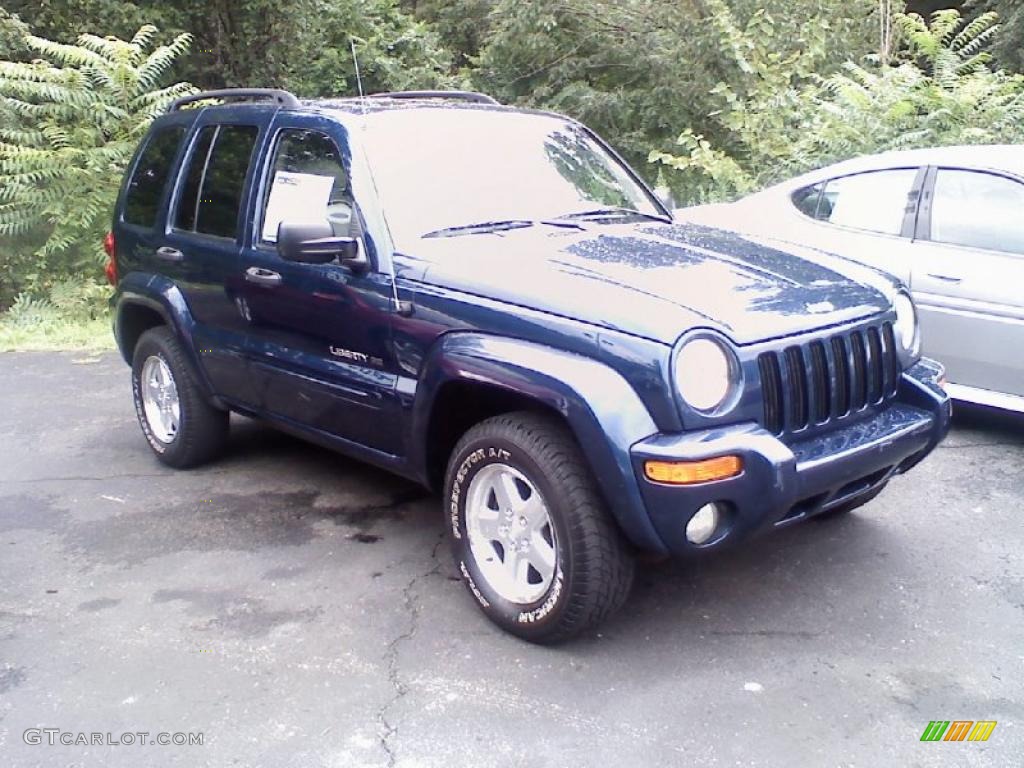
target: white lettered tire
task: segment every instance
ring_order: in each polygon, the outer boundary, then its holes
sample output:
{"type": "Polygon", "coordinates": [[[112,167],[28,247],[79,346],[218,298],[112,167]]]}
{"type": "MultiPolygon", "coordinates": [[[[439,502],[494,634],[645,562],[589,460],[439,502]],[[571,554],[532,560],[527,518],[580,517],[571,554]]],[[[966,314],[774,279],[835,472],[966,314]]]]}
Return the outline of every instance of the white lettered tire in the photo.
{"type": "Polygon", "coordinates": [[[184,354],[171,329],[162,326],[148,330],[142,334],[134,350],[132,370],[133,398],[140,427],[152,451],[162,463],[179,469],[196,466],[210,460],[221,452],[228,434],[230,414],[209,404],[193,378],[184,354]]]}
{"type": "Polygon", "coordinates": [[[572,434],[557,419],[531,412],[515,412],[491,418],[468,430],[454,450],[448,465],[445,486],[445,512],[456,564],[474,600],[493,623],[522,638],[537,643],[557,643],[597,625],[627,599],[634,576],[634,559],[610,515],[572,434]]]}

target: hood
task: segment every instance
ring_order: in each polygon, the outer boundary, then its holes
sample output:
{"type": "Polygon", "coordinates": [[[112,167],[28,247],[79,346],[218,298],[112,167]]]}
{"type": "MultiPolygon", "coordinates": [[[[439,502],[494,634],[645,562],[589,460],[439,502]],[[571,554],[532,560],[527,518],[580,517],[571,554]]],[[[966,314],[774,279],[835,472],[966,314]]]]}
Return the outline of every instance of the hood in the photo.
{"type": "Polygon", "coordinates": [[[738,344],[749,344],[855,320],[890,308],[893,282],[881,274],[838,257],[787,246],[785,251],[744,236],[701,226],[647,222],[627,224],[583,224],[584,230],[543,225],[500,232],[418,240],[415,253],[395,258],[400,276],[570,318],[671,344],[689,327],[717,328],[738,344]]]}

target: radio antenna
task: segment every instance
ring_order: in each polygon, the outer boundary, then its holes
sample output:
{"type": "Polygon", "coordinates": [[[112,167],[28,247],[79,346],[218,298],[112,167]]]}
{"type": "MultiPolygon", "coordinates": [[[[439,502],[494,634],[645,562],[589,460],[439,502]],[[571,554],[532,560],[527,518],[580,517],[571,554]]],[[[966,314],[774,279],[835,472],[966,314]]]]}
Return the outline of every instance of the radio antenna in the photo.
{"type": "Polygon", "coordinates": [[[362,106],[362,110],[365,114],[365,94],[363,88],[354,38],[350,38],[350,46],[353,59],[358,91],[362,106]]]}

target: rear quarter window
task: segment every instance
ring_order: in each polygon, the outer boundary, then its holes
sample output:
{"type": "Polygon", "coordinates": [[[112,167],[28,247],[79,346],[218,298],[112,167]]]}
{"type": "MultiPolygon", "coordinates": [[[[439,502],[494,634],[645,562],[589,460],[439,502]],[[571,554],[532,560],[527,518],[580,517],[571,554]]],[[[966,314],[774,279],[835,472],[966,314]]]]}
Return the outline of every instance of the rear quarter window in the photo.
{"type": "Polygon", "coordinates": [[[174,126],[156,130],[150,137],[142,153],[128,184],[125,198],[123,220],[128,223],[148,228],[155,227],[165,187],[172,173],[172,166],[185,131],[183,126],[174,126]]]}
{"type": "Polygon", "coordinates": [[[802,188],[793,193],[791,197],[793,204],[801,213],[812,218],[818,218],[818,210],[819,202],[824,183],[819,183],[814,185],[802,188]]]}

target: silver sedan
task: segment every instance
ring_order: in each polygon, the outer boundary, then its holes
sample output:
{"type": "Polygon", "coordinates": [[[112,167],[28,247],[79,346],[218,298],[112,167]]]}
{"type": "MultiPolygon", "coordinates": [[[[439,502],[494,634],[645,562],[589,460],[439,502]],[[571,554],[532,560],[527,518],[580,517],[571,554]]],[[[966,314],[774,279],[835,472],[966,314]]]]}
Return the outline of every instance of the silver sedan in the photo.
{"type": "Polygon", "coordinates": [[[925,354],[946,364],[950,395],[956,399],[1024,412],[1024,145],[951,147],[893,152],[859,158],[814,171],[728,204],[709,205],[676,210],[677,219],[817,248],[882,269],[900,278],[911,290],[918,306],[925,354]]]}

